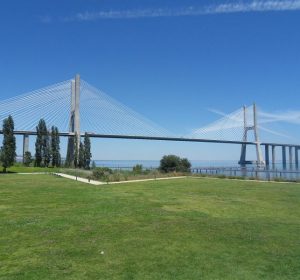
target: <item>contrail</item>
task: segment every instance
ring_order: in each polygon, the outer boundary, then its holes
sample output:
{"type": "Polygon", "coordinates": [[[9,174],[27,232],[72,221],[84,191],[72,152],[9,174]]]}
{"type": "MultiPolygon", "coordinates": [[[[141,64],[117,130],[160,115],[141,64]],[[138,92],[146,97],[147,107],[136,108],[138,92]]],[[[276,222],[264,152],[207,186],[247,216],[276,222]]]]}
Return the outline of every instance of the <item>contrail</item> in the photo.
{"type": "MultiPolygon", "coordinates": [[[[300,11],[300,0],[271,0],[269,1],[234,2],[226,3],[216,5],[200,6],[192,6],[177,8],[158,8],[123,10],[115,10],[89,11],[79,12],[71,16],[63,18],[64,21],[92,21],[108,19],[126,19],[149,18],[167,17],[194,16],[221,14],[238,13],[261,12],[290,11],[300,11]]],[[[47,22],[49,19],[47,16],[47,22]]]]}

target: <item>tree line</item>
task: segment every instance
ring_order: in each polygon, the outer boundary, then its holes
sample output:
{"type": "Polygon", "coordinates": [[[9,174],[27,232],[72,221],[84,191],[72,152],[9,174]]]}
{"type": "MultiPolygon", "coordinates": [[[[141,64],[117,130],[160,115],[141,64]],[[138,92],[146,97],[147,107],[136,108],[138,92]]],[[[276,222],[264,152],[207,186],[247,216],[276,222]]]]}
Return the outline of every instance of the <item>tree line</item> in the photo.
{"type": "MultiPolygon", "coordinates": [[[[50,130],[48,130],[46,123],[44,119],[40,119],[36,129],[37,134],[35,144],[35,155],[33,161],[31,153],[28,150],[24,155],[23,163],[28,166],[34,161],[34,167],[49,167],[50,165],[53,167],[61,167],[62,163],[60,148],[60,142],[59,131],[56,126],[52,126],[50,130]]],[[[65,167],[75,167],[89,169],[91,160],[91,144],[89,136],[85,134],[83,143],[77,143],[78,139],[77,134],[69,137],[69,141],[74,142],[73,146],[68,145],[67,158],[65,163],[65,167]],[[70,161],[70,156],[68,159],[68,154],[72,154],[73,156],[70,161]]],[[[3,122],[3,142],[0,151],[0,161],[3,168],[3,172],[6,172],[7,168],[12,166],[16,160],[16,138],[14,135],[14,122],[12,116],[8,116],[3,122]]]]}

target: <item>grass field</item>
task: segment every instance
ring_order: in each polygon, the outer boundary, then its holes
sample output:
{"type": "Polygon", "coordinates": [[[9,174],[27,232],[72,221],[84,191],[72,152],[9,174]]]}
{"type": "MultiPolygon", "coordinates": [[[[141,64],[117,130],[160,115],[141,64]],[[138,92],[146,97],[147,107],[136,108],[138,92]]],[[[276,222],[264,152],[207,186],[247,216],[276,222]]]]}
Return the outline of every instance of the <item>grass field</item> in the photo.
{"type": "MultiPolygon", "coordinates": [[[[49,167],[50,168],[38,167],[27,167],[20,164],[17,164],[7,169],[7,173],[45,173],[58,172],[62,169],[61,168],[49,167]]],[[[1,167],[0,168],[0,174],[4,172],[3,171],[1,167]]]]}
{"type": "Polygon", "coordinates": [[[300,279],[300,185],[250,182],[215,179],[183,179],[96,187],[48,175],[23,175],[9,174],[0,176],[0,279],[198,279],[300,279]]]}

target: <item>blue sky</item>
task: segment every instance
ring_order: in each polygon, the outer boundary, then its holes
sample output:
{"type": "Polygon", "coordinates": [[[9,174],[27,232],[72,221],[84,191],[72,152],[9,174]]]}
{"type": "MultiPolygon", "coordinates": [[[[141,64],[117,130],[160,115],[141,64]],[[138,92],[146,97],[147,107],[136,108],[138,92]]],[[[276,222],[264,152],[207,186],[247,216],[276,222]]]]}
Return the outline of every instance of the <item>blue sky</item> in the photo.
{"type": "MultiPolygon", "coordinates": [[[[217,115],[207,109],[212,108],[228,113],[254,101],[266,112],[280,112],[299,111],[300,97],[300,1],[247,1],[137,0],[31,1],[21,1],[11,0],[1,2],[0,19],[0,64],[1,100],[73,77],[76,73],[80,73],[83,79],[162,126],[176,133],[184,135],[217,119],[217,115]]],[[[137,142],[128,142],[108,141],[97,140],[94,144],[93,152],[96,158],[127,158],[156,159],[165,153],[176,153],[194,159],[218,159],[237,158],[240,147],[226,149],[222,146],[137,142]]],[[[281,125],[289,133],[293,133],[300,127],[286,122],[281,125]]]]}

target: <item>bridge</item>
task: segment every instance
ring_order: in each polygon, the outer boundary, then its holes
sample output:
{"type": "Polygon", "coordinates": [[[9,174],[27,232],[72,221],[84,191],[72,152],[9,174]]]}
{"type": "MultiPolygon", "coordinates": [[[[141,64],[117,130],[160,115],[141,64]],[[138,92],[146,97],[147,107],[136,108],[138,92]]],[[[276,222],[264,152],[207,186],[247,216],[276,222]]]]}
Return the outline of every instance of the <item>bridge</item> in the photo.
{"type": "Polygon", "coordinates": [[[13,116],[15,123],[15,135],[23,135],[23,156],[29,148],[29,136],[36,136],[35,127],[40,118],[44,118],[47,123],[59,127],[60,137],[78,137],[78,144],[83,135],[87,134],[92,138],[127,139],[158,141],[192,142],[205,143],[241,145],[240,165],[255,164],[259,166],[275,166],[276,158],[276,148],[281,148],[283,169],[287,169],[287,161],[292,165],[299,167],[299,153],[300,145],[272,142],[261,142],[259,131],[265,129],[258,124],[258,117],[256,105],[242,108],[228,115],[225,115],[217,121],[194,131],[190,135],[178,136],[161,127],[117,101],[98,89],[81,80],[78,74],[75,78],[28,93],[5,100],[0,101],[0,122],[9,115],[13,116]],[[256,150],[256,161],[246,160],[247,146],[254,146],[256,150]],[[249,136],[252,132],[253,139],[249,140],[249,136]],[[264,148],[264,157],[261,149],[264,148]],[[287,148],[289,158],[287,159],[287,148]]]}

